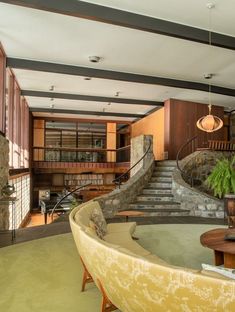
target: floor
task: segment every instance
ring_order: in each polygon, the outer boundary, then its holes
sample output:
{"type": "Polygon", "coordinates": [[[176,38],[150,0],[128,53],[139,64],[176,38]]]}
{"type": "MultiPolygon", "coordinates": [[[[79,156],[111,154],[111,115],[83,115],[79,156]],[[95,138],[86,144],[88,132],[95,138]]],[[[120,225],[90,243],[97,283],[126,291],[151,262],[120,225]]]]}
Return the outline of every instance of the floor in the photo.
{"type": "MultiPolygon", "coordinates": [[[[17,311],[28,312],[63,312],[67,311],[72,312],[95,312],[100,311],[101,295],[97,287],[92,283],[88,284],[85,292],[81,292],[81,283],[83,270],[75,244],[71,233],[51,236],[40,240],[34,240],[21,244],[17,244],[4,248],[0,248],[0,279],[1,283],[0,300],[0,311],[7,312],[13,312],[17,311]]],[[[171,264],[179,266],[185,266],[191,268],[201,269],[201,263],[213,264],[213,252],[208,248],[203,247],[200,243],[199,236],[216,225],[199,224],[201,225],[181,224],[166,224],[138,226],[135,234],[139,237],[138,243],[152,254],[156,254],[164,260],[171,264]]],[[[206,293],[203,297],[205,301],[204,306],[198,307],[195,299],[191,311],[215,311],[214,302],[219,301],[222,306],[223,300],[217,297],[206,304],[207,296],[207,291],[198,288],[198,292],[195,296],[206,293]]],[[[151,280],[150,286],[156,285],[156,294],[159,290],[159,282],[157,274],[151,280]]],[[[218,286],[217,294],[222,292],[222,287],[218,286]]],[[[25,229],[31,231],[36,228],[41,228],[41,226],[25,229]]],[[[42,227],[52,228],[56,223],[42,227]]],[[[227,311],[230,309],[225,310],[218,308],[217,311],[227,311]]],[[[186,282],[191,283],[190,277],[186,282]]],[[[184,280],[181,275],[181,282],[184,280]]],[[[157,308],[153,311],[160,311],[157,308]]],[[[179,304],[178,300],[174,303],[179,304]]]]}
{"type": "MultiPolygon", "coordinates": [[[[25,226],[28,227],[32,227],[36,226],[43,225],[45,224],[44,217],[44,215],[38,212],[32,212],[30,215],[30,219],[27,225],[25,226]]],[[[52,221],[50,217],[48,217],[47,220],[47,224],[50,224],[52,221]]],[[[56,215],[54,215],[54,219],[58,218],[58,216],[56,215]]]]}
{"type": "MultiPolygon", "coordinates": [[[[56,219],[53,223],[45,225],[43,220],[39,216],[35,215],[35,216],[32,220],[31,226],[29,227],[18,229],[16,231],[16,236],[14,241],[12,241],[12,234],[10,230],[0,234],[0,247],[4,247],[10,245],[32,240],[54,235],[67,233],[71,231],[70,226],[68,220],[68,215],[63,215],[56,219]],[[32,226],[33,223],[37,226],[32,226]]],[[[221,219],[193,217],[185,216],[187,217],[135,217],[129,219],[129,221],[136,221],[138,225],[163,224],[211,224],[222,225],[226,224],[225,220],[221,219]]],[[[125,222],[125,217],[115,217],[107,220],[108,223],[117,222],[125,222]]]]}

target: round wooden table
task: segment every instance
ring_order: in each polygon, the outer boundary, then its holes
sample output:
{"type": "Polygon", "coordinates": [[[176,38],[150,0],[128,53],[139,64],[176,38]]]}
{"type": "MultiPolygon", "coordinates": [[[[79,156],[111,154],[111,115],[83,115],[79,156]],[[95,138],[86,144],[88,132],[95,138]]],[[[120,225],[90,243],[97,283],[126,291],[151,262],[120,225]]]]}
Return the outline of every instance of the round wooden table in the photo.
{"type": "Polygon", "coordinates": [[[202,245],[211,249],[214,250],[214,257],[215,265],[222,265],[222,264],[227,268],[231,268],[235,269],[235,241],[229,241],[224,239],[225,235],[228,234],[234,234],[235,236],[235,229],[229,229],[217,228],[219,229],[214,229],[209,231],[202,234],[200,238],[200,241],[202,245]]]}
{"type": "Polygon", "coordinates": [[[143,216],[144,214],[144,212],[132,210],[127,210],[125,211],[121,211],[116,214],[118,216],[122,216],[126,217],[126,222],[128,222],[128,218],[130,217],[134,217],[143,216]]]}

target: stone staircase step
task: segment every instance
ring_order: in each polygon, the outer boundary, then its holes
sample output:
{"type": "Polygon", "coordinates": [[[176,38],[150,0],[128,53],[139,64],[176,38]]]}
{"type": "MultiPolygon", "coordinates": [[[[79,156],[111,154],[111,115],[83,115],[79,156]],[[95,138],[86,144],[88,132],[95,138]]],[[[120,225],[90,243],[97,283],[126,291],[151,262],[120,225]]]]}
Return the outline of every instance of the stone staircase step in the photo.
{"type": "Polygon", "coordinates": [[[163,172],[168,171],[173,172],[175,168],[174,166],[157,166],[156,168],[155,166],[154,172],[163,172]]]}
{"type": "Polygon", "coordinates": [[[164,194],[162,195],[168,194],[172,194],[172,192],[171,188],[166,189],[168,188],[144,188],[143,191],[144,196],[146,193],[146,195],[148,194],[152,195],[150,194],[164,194]]]}
{"type": "Polygon", "coordinates": [[[148,209],[152,209],[156,210],[161,209],[165,210],[166,209],[180,209],[180,204],[175,202],[165,201],[166,202],[160,201],[141,201],[137,202],[129,204],[129,208],[134,210],[138,210],[143,209],[143,210],[148,209]]]}
{"type": "Polygon", "coordinates": [[[170,171],[154,171],[152,175],[152,177],[172,177],[172,172],[170,171]]]}
{"type": "Polygon", "coordinates": [[[165,189],[163,188],[169,188],[167,189],[171,188],[172,184],[173,183],[161,182],[149,182],[147,186],[151,188],[161,188],[165,189]]]}
{"type": "Polygon", "coordinates": [[[146,195],[142,194],[142,195],[137,196],[137,200],[138,202],[141,201],[139,202],[148,201],[153,201],[160,202],[158,201],[166,202],[170,202],[174,201],[174,198],[172,194],[156,194],[148,195],[150,194],[146,195]]]}
{"type": "Polygon", "coordinates": [[[176,167],[177,166],[176,161],[158,161],[156,164],[156,166],[163,166],[161,167],[167,166],[171,166],[176,167]]]}
{"type": "Polygon", "coordinates": [[[175,210],[155,211],[148,211],[142,210],[144,211],[138,210],[139,211],[143,212],[143,215],[140,217],[162,217],[166,216],[170,217],[178,217],[189,216],[191,211],[185,210],[177,209],[179,210],[175,210]]]}
{"type": "Polygon", "coordinates": [[[150,181],[153,182],[167,182],[171,183],[172,182],[172,178],[170,177],[155,176],[155,177],[152,176],[150,181]]]}

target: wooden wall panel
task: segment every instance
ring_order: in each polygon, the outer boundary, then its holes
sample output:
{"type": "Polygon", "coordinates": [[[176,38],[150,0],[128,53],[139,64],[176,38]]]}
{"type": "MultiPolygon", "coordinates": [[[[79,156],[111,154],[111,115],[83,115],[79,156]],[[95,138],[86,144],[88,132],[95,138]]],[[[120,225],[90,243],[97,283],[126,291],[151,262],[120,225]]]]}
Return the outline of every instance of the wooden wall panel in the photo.
{"type": "MultiPolygon", "coordinates": [[[[197,147],[206,147],[208,140],[223,140],[224,136],[224,130],[222,129],[212,133],[207,133],[198,129],[196,126],[196,123],[199,118],[208,114],[208,106],[204,104],[197,103],[185,101],[171,99],[165,102],[165,135],[165,151],[168,152],[168,159],[176,159],[177,152],[181,146],[194,136],[196,135],[199,137],[193,146],[191,145],[187,147],[181,155],[184,157],[192,152],[196,150],[197,147]]],[[[213,106],[212,109],[212,114],[213,114],[219,117],[223,120],[224,116],[224,112],[223,107],[213,106]]]]}
{"type": "Polygon", "coordinates": [[[154,112],[148,116],[138,121],[131,125],[131,137],[133,138],[140,135],[153,135],[153,152],[156,160],[160,160],[164,159],[164,108],[162,108],[154,112]]]}

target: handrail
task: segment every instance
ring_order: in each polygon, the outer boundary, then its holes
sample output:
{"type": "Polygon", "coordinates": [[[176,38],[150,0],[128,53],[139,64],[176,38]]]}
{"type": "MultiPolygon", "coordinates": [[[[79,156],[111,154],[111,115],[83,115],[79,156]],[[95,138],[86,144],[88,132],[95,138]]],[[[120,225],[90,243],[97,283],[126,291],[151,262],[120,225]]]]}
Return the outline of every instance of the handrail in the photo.
{"type": "Polygon", "coordinates": [[[86,187],[92,184],[93,183],[87,183],[89,184],[85,184],[81,186],[80,186],[77,188],[71,191],[67,194],[62,197],[59,202],[57,202],[55,206],[53,208],[50,215],[51,215],[52,222],[53,220],[53,215],[55,210],[59,205],[62,201],[70,195],[82,188],[86,187]]]}
{"type": "MultiPolygon", "coordinates": [[[[179,163],[179,157],[182,151],[185,147],[189,145],[189,143],[190,143],[195,140],[198,136],[197,135],[191,138],[192,139],[187,140],[187,142],[183,144],[180,148],[177,153],[176,160],[177,167],[180,172],[182,176],[185,175],[184,171],[180,168],[179,163]]],[[[191,187],[193,183],[192,182],[192,178],[190,175],[191,187]]]]}
{"type": "Polygon", "coordinates": [[[60,147],[40,147],[34,146],[33,149],[35,150],[58,151],[79,152],[114,152],[118,151],[117,149],[113,149],[95,148],[78,148],[60,147]]]}
{"type": "Polygon", "coordinates": [[[121,147],[117,149],[116,148],[116,152],[128,149],[132,146],[131,145],[128,145],[121,147]]]}
{"type": "Polygon", "coordinates": [[[152,143],[153,142],[149,141],[149,145],[146,151],[143,155],[134,165],[121,175],[113,180],[111,181],[116,184],[117,184],[118,181],[118,185],[120,189],[120,187],[122,178],[128,174],[135,166],[136,168],[136,165],[140,163],[140,161],[144,159],[144,158],[148,153],[151,147],[152,143]]]}

